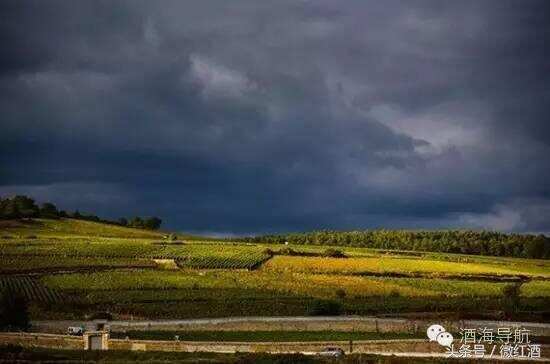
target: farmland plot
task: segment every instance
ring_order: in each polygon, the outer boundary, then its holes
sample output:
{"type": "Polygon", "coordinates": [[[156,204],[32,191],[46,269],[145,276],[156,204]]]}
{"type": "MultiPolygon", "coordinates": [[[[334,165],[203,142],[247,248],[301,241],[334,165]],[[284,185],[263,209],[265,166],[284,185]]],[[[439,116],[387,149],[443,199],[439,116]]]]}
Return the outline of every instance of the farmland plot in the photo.
{"type": "Polygon", "coordinates": [[[271,257],[265,253],[263,247],[231,244],[189,244],[182,247],[165,247],[162,251],[163,256],[176,259],[176,263],[182,268],[203,269],[253,269],[264,261],[271,257]]]}
{"type": "Polygon", "coordinates": [[[92,241],[48,241],[26,241],[14,243],[10,242],[1,244],[1,250],[0,255],[23,255],[46,256],[85,257],[110,257],[114,258],[119,257],[129,258],[138,257],[153,256],[160,253],[163,247],[149,243],[126,241],[111,241],[107,242],[103,241],[98,242],[92,241]]]}
{"type": "Polygon", "coordinates": [[[274,295],[308,296],[322,298],[334,298],[336,288],[343,290],[347,296],[387,296],[396,294],[407,297],[464,296],[499,296],[505,283],[417,278],[412,279],[390,278],[371,278],[351,276],[342,276],[319,274],[289,273],[273,273],[257,271],[249,272],[221,271],[201,274],[190,272],[184,274],[177,272],[134,271],[131,275],[126,272],[110,271],[85,274],[52,275],[42,278],[47,287],[74,292],[79,291],[83,292],[87,291],[172,290],[190,289],[197,293],[202,289],[237,289],[261,292],[270,292],[274,295]]]}
{"type": "Polygon", "coordinates": [[[510,276],[521,275],[550,277],[550,271],[539,269],[534,271],[529,267],[521,267],[476,263],[462,263],[445,261],[386,257],[382,256],[375,258],[347,258],[301,257],[276,256],[265,264],[262,269],[270,271],[285,271],[309,273],[317,273],[347,275],[366,274],[410,274],[426,274],[436,276],[510,276]]]}
{"type": "Polygon", "coordinates": [[[146,259],[124,258],[113,258],[109,259],[100,257],[72,257],[49,255],[51,256],[12,256],[0,255],[0,272],[6,274],[10,273],[37,272],[48,272],[62,270],[86,270],[90,269],[123,268],[133,267],[134,268],[153,268],[157,265],[151,260],[146,259]]]}
{"type": "Polygon", "coordinates": [[[64,298],[60,293],[44,286],[39,280],[28,277],[6,277],[0,276],[0,291],[8,290],[15,293],[23,295],[25,299],[29,301],[46,302],[56,303],[57,302],[62,302],[64,298]]]}

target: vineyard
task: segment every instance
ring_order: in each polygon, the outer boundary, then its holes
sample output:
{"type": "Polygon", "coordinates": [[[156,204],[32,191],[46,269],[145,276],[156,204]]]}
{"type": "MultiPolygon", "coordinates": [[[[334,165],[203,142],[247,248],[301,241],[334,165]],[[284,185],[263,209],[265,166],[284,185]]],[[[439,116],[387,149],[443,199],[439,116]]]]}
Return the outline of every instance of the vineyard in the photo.
{"type": "Polygon", "coordinates": [[[235,244],[203,244],[199,243],[169,244],[153,241],[144,242],[124,241],[73,241],[69,242],[47,239],[31,241],[8,241],[0,242],[0,272],[50,270],[69,268],[83,268],[150,267],[156,267],[152,259],[174,259],[179,267],[195,269],[253,269],[270,257],[261,247],[235,244]]]}
{"type": "Polygon", "coordinates": [[[367,274],[371,273],[382,274],[429,274],[435,276],[512,276],[520,275],[531,276],[550,277],[550,264],[546,263],[542,266],[509,263],[505,265],[501,264],[462,263],[424,259],[416,259],[380,256],[376,258],[349,258],[345,259],[337,258],[302,257],[276,256],[265,264],[262,269],[274,271],[290,271],[294,272],[336,274],[342,275],[353,274],[367,274]]]}
{"type": "Polygon", "coordinates": [[[151,260],[146,259],[124,258],[117,258],[107,259],[100,257],[70,257],[50,255],[42,256],[28,256],[0,255],[0,273],[4,274],[11,273],[35,273],[57,271],[86,270],[101,269],[128,268],[153,268],[157,265],[151,260]]]}
{"type": "Polygon", "coordinates": [[[52,303],[61,302],[66,298],[57,291],[47,288],[38,280],[28,277],[4,277],[0,276],[0,291],[5,291],[23,295],[27,301],[45,302],[52,303]]]}
{"type": "MultiPolygon", "coordinates": [[[[502,310],[506,288],[519,283],[519,301],[526,310],[545,311],[550,294],[550,263],[546,260],[439,253],[380,250],[357,247],[337,247],[302,245],[295,246],[204,241],[172,241],[158,236],[147,238],[134,231],[135,237],[112,237],[124,230],[105,228],[107,236],[74,235],[50,236],[56,225],[48,222],[46,231],[32,227],[37,237],[18,230],[19,236],[0,237],[0,291],[8,288],[21,293],[31,302],[57,302],[62,299],[65,304],[60,308],[45,305],[33,306],[33,313],[37,318],[60,317],[82,317],[96,311],[107,311],[117,315],[144,317],[216,317],[238,315],[307,315],[317,302],[333,302],[343,313],[358,314],[468,310],[502,310]]],[[[83,232],[91,226],[79,226],[83,232]]]]}
{"type": "Polygon", "coordinates": [[[209,245],[200,246],[196,245],[195,247],[179,254],[176,260],[177,264],[182,268],[205,269],[254,269],[263,262],[270,258],[270,255],[264,252],[262,248],[245,246],[207,246],[209,245]]]}
{"type": "Polygon", "coordinates": [[[130,258],[156,256],[161,256],[163,249],[161,245],[156,245],[149,242],[119,241],[105,241],[83,240],[71,241],[44,239],[46,240],[16,241],[9,241],[0,243],[1,251],[0,255],[7,256],[13,255],[20,256],[49,256],[72,257],[94,257],[117,258],[130,258]]]}
{"type": "MultiPolygon", "coordinates": [[[[442,279],[414,278],[407,279],[397,278],[373,278],[316,274],[224,271],[195,273],[191,272],[158,272],[145,270],[129,273],[116,271],[44,276],[43,281],[48,288],[72,291],[138,291],[149,290],[168,291],[180,296],[177,290],[191,290],[212,289],[255,292],[263,292],[263,296],[275,293],[280,295],[307,296],[322,298],[335,298],[335,286],[344,291],[346,295],[359,297],[397,295],[405,297],[499,296],[507,283],[442,279]]],[[[533,281],[523,285],[523,294],[535,297],[550,297],[550,281],[533,281]]],[[[165,293],[161,299],[170,299],[170,293],[165,293]]]]}
{"type": "Polygon", "coordinates": [[[253,269],[270,256],[262,254],[257,254],[244,257],[239,256],[229,257],[218,257],[214,256],[210,257],[195,257],[191,256],[186,258],[181,258],[176,260],[177,265],[182,268],[203,269],[253,269]]]}

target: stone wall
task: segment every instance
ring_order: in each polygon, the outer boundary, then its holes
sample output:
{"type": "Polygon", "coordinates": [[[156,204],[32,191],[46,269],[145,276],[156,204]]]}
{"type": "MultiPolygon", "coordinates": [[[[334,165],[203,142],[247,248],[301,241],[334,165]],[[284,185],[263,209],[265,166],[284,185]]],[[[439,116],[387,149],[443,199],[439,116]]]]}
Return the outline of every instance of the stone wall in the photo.
{"type": "Polygon", "coordinates": [[[39,333],[0,333],[0,343],[5,345],[7,344],[18,345],[24,347],[40,347],[58,349],[63,349],[84,350],[84,341],[82,337],[62,335],[39,333]]]}
{"type": "Polygon", "coordinates": [[[193,352],[197,351],[229,353],[236,352],[258,352],[281,353],[316,353],[328,347],[338,347],[342,349],[347,353],[375,353],[382,352],[405,353],[409,352],[422,353],[444,353],[444,350],[437,344],[428,342],[424,340],[378,340],[362,341],[306,342],[208,342],[173,341],[129,340],[111,339],[109,343],[110,349],[129,350],[166,351],[174,351],[193,352]]]}

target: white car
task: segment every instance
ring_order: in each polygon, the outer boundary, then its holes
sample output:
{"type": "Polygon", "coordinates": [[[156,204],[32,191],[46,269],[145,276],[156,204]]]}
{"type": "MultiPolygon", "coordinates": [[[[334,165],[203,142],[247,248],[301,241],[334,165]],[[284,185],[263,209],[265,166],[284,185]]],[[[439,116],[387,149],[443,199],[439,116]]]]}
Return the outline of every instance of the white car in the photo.
{"type": "Polygon", "coordinates": [[[68,327],[67,331],[68,335],[77,336],[82,336],[84,331],[82,327],[68,327]]]}
{"type": "Polygon", "coordinates": [[[328,347],[319,352],[320,357],[321,356],[334,357],[338,358],[343,356],[346,354],[345,353],[341,348],[335,347],[328,347]]]}

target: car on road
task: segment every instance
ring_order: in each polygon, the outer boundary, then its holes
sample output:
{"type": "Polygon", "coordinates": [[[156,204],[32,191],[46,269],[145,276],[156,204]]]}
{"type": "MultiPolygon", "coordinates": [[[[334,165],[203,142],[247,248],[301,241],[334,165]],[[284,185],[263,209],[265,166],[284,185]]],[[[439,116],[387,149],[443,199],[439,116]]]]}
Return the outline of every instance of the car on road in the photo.
{"type": "Polygon", "coordinates": [[[319,356],[334,357],[338,358],[344,356],[345,354],[344,350],[338,347],[328,347],[319,352],[319,356]]]}
{"type": "Polygon", "coordinates": [[[68,327],[67,331],[68,335],[75,336],[82,336],[84,332],[84,331],[83,327],[68,327]]]}

